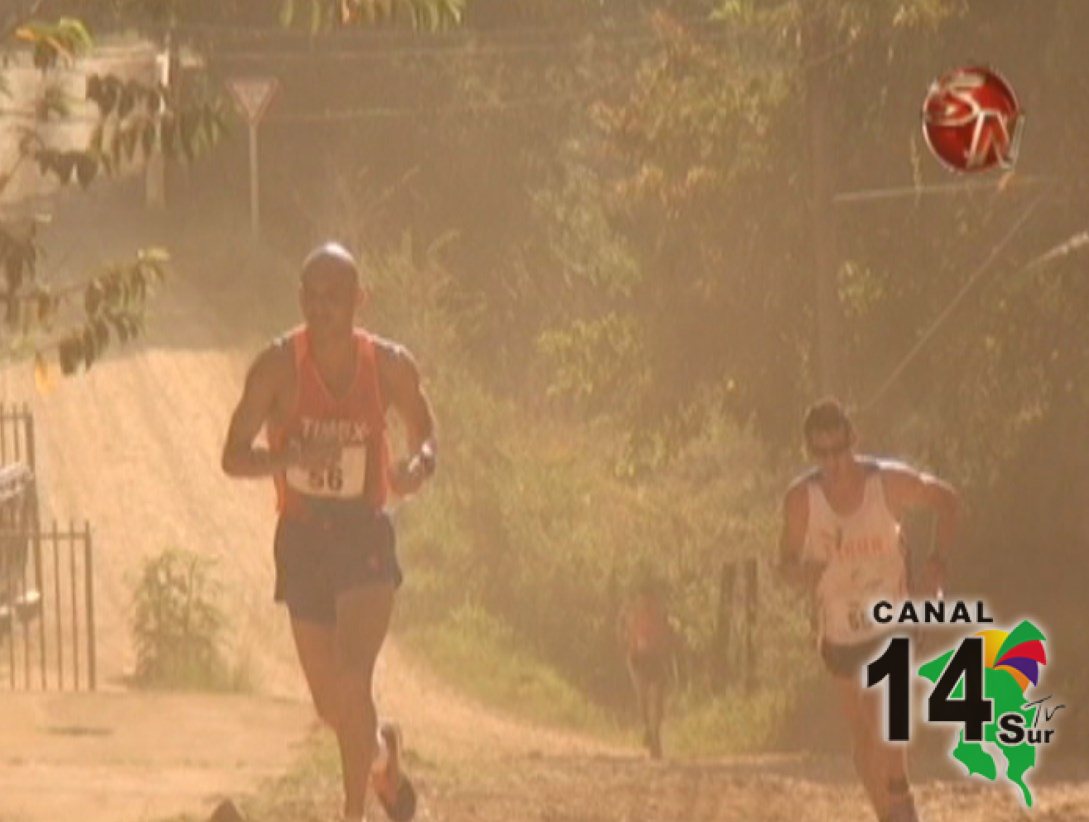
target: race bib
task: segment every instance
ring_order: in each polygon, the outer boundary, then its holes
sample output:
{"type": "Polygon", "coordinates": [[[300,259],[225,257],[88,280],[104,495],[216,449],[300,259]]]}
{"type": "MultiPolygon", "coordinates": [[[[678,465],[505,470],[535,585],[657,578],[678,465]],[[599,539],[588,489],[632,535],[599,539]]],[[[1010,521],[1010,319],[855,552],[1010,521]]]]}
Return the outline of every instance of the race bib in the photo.
{"type": "Polygon", "coordinates": [[[870,610],[874,602],[896,596],[899,587],[894,567],[888,567],[891,563],[871,562],[867,563],[836,563],[828,568],[819,589],[821,607],[822,635],[830,641],[842,644],[855,644],[881,633],[883,627],[874,622],[870,610]]]}
{"type": "Polygon", "coordinates": [[[339,460],[323,469],[308,469],[301,466],[292,466],[286,470],[287,485],[301,494],[327,498],[351,498],[360,496],[363,492],[365,483],[367,459],[367,448],[362,445],[350,445],[344,447],[339,460]]]}

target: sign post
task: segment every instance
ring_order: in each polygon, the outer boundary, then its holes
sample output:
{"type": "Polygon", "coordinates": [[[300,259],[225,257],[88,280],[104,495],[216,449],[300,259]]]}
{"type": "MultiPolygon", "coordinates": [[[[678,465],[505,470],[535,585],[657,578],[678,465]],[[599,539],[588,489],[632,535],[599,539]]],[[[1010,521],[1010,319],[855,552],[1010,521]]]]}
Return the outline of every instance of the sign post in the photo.
{"type": "Polygon", "coordinates": [[[257,140],[257,127],[278,87],[278,81],[273,77],[235,77],[227,81],[227,86],[240,112],[246,119],[249,131],[250,203],[251,229],[252,236],[256,240],[259,235],[259,178],[257,140]]]}

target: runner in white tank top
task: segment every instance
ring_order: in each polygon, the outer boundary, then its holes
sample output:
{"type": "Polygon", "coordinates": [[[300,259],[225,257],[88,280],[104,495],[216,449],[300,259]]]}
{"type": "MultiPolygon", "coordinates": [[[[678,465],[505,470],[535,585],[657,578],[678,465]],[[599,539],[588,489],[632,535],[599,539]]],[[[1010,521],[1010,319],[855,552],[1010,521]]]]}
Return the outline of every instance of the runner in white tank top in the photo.
{"type": "Polygon", "coordinates": [[[802,560],[824,565],[824,570],[816,589],[818,603],[819,635],[823,641],[839,645],[855,645],[875,638],[888,630],[872,620],[872,605],[879,600],[897,601],[907,594],[905,558],[900,537],[900,525],[886,504],[882,476],[882,464],[874,460],[858,459],[865,473],[862,502],[854,511],[837,514],[822,489],[819,472],[810,473],[805,482],[809,513],[802,560]]]}
{"type": "Polygon", "coordinates": [[[907,777],[906,746],[885,743],[879,694],[864,688],[863,668],[881,653],[886,643],[885,631],[873,621],[872,606],[878,600],[898,601],[908,597],[906,565],[900,538],[900,523],[909,508],[929,509],[937,516],[936,547],[923,566],[921,580],[911,595],[931,598],[943,587],[945,562],[954,541],[958,509],[956,494],[949,484],[900,463],[878,461],[854,454],[855,437],[851,422],[838,402],[824,399],[807,410],[804,426],[806,447],[818,466],[792,483],[784,498],[783,528],[780,543],[780,568],[783,578],[812,594],[816,603],[821,654],[835,681],[851,732],[855,767],[881,822],[914,822],[918,818],[907,777]]]}

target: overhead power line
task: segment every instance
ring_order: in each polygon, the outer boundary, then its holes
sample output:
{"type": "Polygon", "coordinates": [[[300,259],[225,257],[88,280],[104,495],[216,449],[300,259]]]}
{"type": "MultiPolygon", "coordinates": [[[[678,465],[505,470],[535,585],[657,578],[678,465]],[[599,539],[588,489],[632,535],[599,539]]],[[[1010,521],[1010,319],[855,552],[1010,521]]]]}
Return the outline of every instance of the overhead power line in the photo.
{"type": "MultiPolygon", "coordinates": [[[[587,36],[609,36],[648,31],[652,24],[646,17],[637,20],[606,23],[597,22],[581,25],[566,23],[514,26],[478,27],[461,26],[437,32],[419,31],[394,26],[344,27],[313,34],[305,28],[273,26],[246,26],[205,23],[182,23],[175,26],[152,28],[152,33],[163,34],[171,33],[231,37],[241,40],[279,40],[328,41],[420,39],[465,40],[469,39],[512,40],[529,38],[587,36]]],[[[689,29],[723,29],[729,24],[701,16],[669,17],[670,21],[689,29]]]]}
{"type": "Polygon", "coordinates": [[[380,106],[350,109],[278,114],[271,113],[262,123],[289,123],[346,122],[373,119],[384,119],[421,116],[432,114],[448,114],[510,111],[538,107],[545,107],[569,103],[589,102],[601,92],[597,90],[577,93],[529,97],[461,104],[406,107],[386,107],[380,106]]]}
{"type": "MultiPolygon", "coordinates": [[[[858,413],[864,413],[872,409],[940,330],[990,269],[1004,250],[1028,221],[1048,195],[1050,191],[1046,189],[1033,199],[1007,232],[992,248],[989,254],[971,274],[955,295],[891,372],[880,386],[860,408],[858,413]]],[[[1084,247],[1089,240],[1084,239],[1084,233],[1071,238],[1034,259],[1022,267],[1019,271],[1028,271],[1059,257],[1084,247]]]]}
{"type": "Polygon", "coordinates": [[[955,195],[980,191],[1000,191],[1010,187],[1032,187],[1056,182],[1055,178],[1031,175],[1014,175],[1016,176],[984,180],[970,180],[948,183],[898,186],[859,190],[840,193],[832,197],[831,202],[838,205],[847,205],[889,200],[915,198],[926,195],[955,195]]]}
{"type": "MultiPolygon", "coordinates": [[[[244,61],[299,61],[314,62],[337,61],[387,61],[401,57],[454,58],[512,55],[551,54],[579,51],[591,52],[599,46],[604,55],[619,50],[635,51],[634,47],[645,47],[661,44],[664,39],[649,33],[622,37],[606,38],[588,37],[560,42],[542,43],[496,44],[473,40],[439,44],[381,45],[369,43],[366,48],[315,48],[211,50],[209,55],[219,62],[244,61]]],[[[734,32],[700,36],[696,41],[701,44],[720,44],[739,40],[734,32]]]]}

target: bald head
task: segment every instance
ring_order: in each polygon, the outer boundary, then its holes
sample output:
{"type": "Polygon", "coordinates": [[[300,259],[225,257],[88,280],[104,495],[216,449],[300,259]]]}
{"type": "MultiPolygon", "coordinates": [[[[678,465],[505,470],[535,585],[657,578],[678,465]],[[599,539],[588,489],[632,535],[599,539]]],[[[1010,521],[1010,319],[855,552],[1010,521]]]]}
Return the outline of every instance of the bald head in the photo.
{"type": "Polygon", "coordinates": [[[300,278],[300,307],[312,338],[316,340],[346,340],[351,338],[355,312],[365,305],[368,296],[360,284],[360,274],[355,258],[339,243],[326,243],[313,250],[303,262],[300,278]]]}
{"type": "Polygon", "coordinates": [[[354,284],[358,284],[360,279],[359,268],[352,254],[341,244],[334,242],[327,242],[313,249],[303,262],[300,277],[303,282],[317,278],[336,278],[343,277],[350,280],[354,284]]]}

